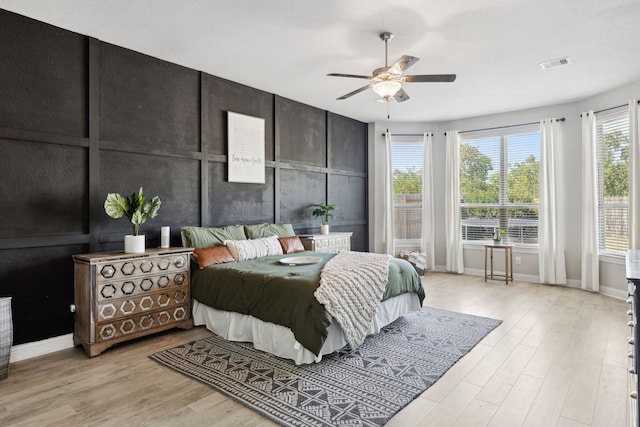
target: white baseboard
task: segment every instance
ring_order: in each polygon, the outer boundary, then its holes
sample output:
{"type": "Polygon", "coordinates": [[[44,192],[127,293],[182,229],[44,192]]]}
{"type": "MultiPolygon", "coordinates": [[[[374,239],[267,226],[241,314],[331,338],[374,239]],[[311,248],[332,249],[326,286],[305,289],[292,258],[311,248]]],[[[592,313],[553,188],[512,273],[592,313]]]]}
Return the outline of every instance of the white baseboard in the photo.
{"type": "MultiPolygon", "coordinates": [[[[601,286],[598,293],[607,296],[619,299],[625,300],[628,298],[627,291],[614,288],[601,286]]],[[[539,283],[539,277],[535,275],[514,274],[514,279],[525,281],[532,283],[539,283]]],[[[478,276],[484,276],[484,269],[475,269],[465,268],[463,275],[464,274],[478,276]]],[[[580,289],[581,287],[581,281],[576,279],[568,279],[566,285],[557,285],[560,286],[565,286],[580,289]]],[[[445,266],[437,265],[435,271],[446,272],[445,266]]],[[[496,271],[495,274],[503,274],[503,272],[496,271]]]]}
{"type": "Polygon", "coordinates": [[[618,289],[610,287],[605,287],[601,286],[599,289],[599,293],[604,295],[623,300],[626,300],[628,297],[628,291],[618,289]]]}
{"type": "Polygon", "coordinates": [[[67,349],[73,347],[73,333],[38,341],[12,346],[10,356],[10,363],[11,363],[43,355],[57,351],[67,349]]]}
{"type": "MultiPolygon", "coordinates": [[[[530,282],[535,283],[539,283],[538,276],[521,274],[514,274],[514,280],[518,280],[530,282]]],[[[475,269],[465,268],[464,273],[465,274],[484,277],[484,269],[475,269]]],[[[503,275],[504,277],[504,272],[494,270],[494,274],[499,275],[503,275]]]]}

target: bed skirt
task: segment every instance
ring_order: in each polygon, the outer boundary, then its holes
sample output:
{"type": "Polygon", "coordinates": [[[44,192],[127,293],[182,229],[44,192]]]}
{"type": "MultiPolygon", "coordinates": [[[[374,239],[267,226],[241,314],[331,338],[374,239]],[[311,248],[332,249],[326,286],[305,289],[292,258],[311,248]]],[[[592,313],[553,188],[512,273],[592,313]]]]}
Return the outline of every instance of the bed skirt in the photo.
{"type": "MultiPolygon", "coordinates": [[[[332,353],[347,344],[343,331],[337,322],[333,318],[328,330],[328,336],[321,349],[319,357],[300,345],[289,328],[260,320],[252,316],[215,309],[207,306],[194,299],[192,306],[194,326],[204,325],[211,331],[230,341],[252,342],[255,348],[275,355],[284,358],[293,360],[297,364],[306,364],[320,361],[323,355],[332,353]]],[[[410,312],[420,310],[421,306],[418,296],[413,293],[405,293],[382,302],[370,326],[368,334],[378,333],[380,329],[400,317],[410,312]]]]}

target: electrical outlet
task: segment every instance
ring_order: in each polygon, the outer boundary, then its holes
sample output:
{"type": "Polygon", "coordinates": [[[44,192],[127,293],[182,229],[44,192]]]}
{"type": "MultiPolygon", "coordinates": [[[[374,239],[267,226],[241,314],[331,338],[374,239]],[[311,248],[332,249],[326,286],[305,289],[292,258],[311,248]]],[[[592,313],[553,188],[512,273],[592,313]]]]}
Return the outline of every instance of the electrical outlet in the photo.
{"type": "Polygon", "coordinates": [[[516,265],[520,265],[521,263],[521,258],[522,257],[519,256],[515,257],[515,263],[516,265]]]}

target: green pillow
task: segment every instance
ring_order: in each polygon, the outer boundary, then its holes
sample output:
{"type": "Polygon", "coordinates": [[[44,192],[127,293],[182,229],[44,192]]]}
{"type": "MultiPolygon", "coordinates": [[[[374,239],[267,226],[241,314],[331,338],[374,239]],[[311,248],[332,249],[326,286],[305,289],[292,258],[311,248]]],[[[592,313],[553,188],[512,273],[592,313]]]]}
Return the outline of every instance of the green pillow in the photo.
{"type": "Polygon", "coordinates": [[[248,239],[252,239],[268,237],[275,235],[279,237],[291,237],[296,235],[293,229],[291,224],[273,224],[265,223],[263,224],[245,225],[245,232],[248,239]]]}
{"type": "Polygon", "coordinates": [[[218,228],[195,227],[191,226],[181,227],[182,242],[184,247],[205,248],[223,244],[224,240],[246,240],[247,238],[242,225],[234,225],[226,227],[218,228]]]}

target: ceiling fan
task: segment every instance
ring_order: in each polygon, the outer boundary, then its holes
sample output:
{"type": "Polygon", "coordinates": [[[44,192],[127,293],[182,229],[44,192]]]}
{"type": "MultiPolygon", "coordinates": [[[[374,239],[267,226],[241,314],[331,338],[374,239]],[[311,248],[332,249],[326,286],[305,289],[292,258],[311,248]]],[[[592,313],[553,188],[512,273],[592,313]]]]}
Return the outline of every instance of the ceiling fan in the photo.
{"type": "Polygon", "coordinates": [[[393,38],[393,34],[389,32],[383,32],[379,36],[385,45],[385,66],[374,70],[371,76],[349,74],[333,73],[327,75],[331,76],[357,78],[367,79],[372,81],[371,83],[354,91],[337,98],[337,100],[343,100],[364,91],[369,88],[373,88],[374,92],[380,96],[380,101],[389,101],[404,102],[410,98],[406,92],[402,89],[402,83],[407,82],[453,82],[456,78],[455,74],[410,75],[402,75],[405,71],[420,59],[412,56],[404,55],[390,67],[388,65],[388,41],[393,38]]]}

